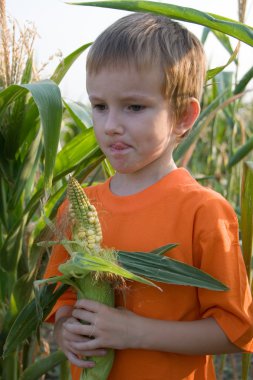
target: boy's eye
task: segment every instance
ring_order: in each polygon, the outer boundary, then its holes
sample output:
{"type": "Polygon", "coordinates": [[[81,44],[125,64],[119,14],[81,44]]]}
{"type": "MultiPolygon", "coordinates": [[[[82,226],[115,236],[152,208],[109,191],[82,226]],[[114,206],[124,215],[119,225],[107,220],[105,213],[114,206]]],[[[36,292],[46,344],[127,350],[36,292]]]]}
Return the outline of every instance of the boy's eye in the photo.
{"type": "Polygon", "coordinates": [[[145,109],[145,106],[139,105],[131,105],[130,104],[129,109],[135,112],[141,111],[141,110],[145,109]]]}
{"type": "Polygon", "coordinates": [[[104,104],[94,104],[93,107],[93,109],[97,109],[99,111],[104,111],[106,109],[106,105],[104,104]]]}

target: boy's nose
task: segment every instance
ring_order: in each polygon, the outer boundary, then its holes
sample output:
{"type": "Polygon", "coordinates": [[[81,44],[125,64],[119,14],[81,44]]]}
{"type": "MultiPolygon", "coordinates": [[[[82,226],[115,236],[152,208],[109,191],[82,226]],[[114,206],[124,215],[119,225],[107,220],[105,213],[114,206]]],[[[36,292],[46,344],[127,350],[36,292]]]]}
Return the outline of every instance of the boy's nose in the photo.
{"type": "Polygon", "coordinates": [[[120,134],[124,133],[123,132],[123,127],[122,122],[118,114],[114,112],[109,112],[107,118],[105,122],[104,129],[105,133],[109,135],[120,134]]]}

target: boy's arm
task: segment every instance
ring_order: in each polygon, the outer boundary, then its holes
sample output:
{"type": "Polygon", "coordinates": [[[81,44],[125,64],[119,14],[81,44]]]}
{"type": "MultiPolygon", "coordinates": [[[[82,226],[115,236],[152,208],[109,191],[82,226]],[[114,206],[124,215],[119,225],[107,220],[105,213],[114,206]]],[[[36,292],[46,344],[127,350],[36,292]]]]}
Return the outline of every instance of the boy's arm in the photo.
{"type": "Polygon", "coordinates": [[[87,336],[91,336],[94,338],[84,342],[79,342],[75,343],[75,347],[81,350],[92,350],[101,347],[119,349],[140,349],[155,350],[188,355],[199,355],[240,352],[240,348],[231,343],[217,323],[213,318],[187,322],[183,321],[167,321],[152,319],[140,316],[124,309],[114,309],[91,300],[82,300],[77,302],[72,315],[76,318],[88,321],[91,325],[73,325],[65,323],[66,328],[69,332],[87,336]]]}
{"type": "Polygon", "coordinates": [[[146,320],[143,317],[140,322],[143,326],[143,334],[140,338],[141,348],[148,349],[151,345],[153,350],[167,351],[180,354],[191,355],[197,355],[216,354],[240,352],[240,349],[232,343],[231,343],[217,323],[214,318],[209,318],[201,320],[185,322],[186,321],[168,321],[146,320]]]}

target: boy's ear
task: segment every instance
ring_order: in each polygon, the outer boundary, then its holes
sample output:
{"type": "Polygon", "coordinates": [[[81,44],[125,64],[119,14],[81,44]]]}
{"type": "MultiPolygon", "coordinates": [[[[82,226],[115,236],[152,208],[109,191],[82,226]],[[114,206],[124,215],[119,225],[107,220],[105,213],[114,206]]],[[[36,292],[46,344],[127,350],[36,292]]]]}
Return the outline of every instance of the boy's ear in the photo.
{"type": "Polygon", "coordinates": [[[179,137],[183,137],[192,127],[194,124],[200,113],[200,105],[198,100],[194,98],[190,98],[188,104],[184,113],[177,123],[174,130],[175,134],[179,137]]]}

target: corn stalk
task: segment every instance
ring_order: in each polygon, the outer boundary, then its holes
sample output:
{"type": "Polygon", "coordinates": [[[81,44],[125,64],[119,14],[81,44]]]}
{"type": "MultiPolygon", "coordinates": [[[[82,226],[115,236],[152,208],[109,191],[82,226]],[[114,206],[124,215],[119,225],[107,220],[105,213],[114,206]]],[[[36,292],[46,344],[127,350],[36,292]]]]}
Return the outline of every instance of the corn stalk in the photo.
{"type": "MultiPolygon", "coordinates": [[[[253,162],[244,162],[243,175],[242,181],[241,196],[241,222],[242,244],[243,255],[250,284],[252,284],[252,269],[253,245],[253,162]]],[[[249,374],[251,354],[243,354],[242,365],[242,380],[246,380],[249,379],[249,374]]]]}

